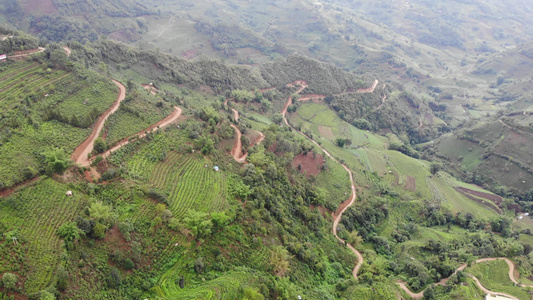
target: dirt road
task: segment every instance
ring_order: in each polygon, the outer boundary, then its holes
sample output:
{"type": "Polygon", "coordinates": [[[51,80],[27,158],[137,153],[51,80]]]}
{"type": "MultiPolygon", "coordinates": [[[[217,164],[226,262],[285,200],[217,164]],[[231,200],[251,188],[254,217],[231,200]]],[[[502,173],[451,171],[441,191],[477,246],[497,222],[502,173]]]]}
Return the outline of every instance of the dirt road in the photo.
{"type": "MultiPolygon", "coordinates": [[[[515,267],[513,262],[507,258],[503,257],[493,257],[491,258],[484,258],[474,261],[474,263],[479,263],[500,260],[504,260],[508,264],[509,268],[508,275],[511,281],[517,285],[523,287],[533,287],[529,285],[519,284],[514,275],[515,267]]],[[[519,299],[511,295],[503,293],[491,291],[485,288],[475,276],[471,275],[470,276],[476,283],[476,284],[484,293],[492,295],[497,295],[510,298],[511,299],[519,299]]],[[[411,297],[415,299],[422,299],[424,290],[418,293],[411,292],[407,286],[405,282],[399,280],[396,282],[400,287],[400,288],[406,292],[411,297]]],[[[463,271],[467,266],[467,264],[462,264],[457,268],[453,274],[455,274],[459,271],[463,271]]],[[[449,277],[443,279],[435,285],[445,286],[447,281],[449,280],[449,277]]]]}
{"type": "Polygon", "coordinates": [[[71,49],[69,48],[70,47],[64,46],[62,47],[67,55],[68,56],[72,55],[71,54],[71,49]]]}
{"type": "MultiPolygon", "coordinates": [[[[357,279],[359,270],[364,262],[364,259],[361,253],[352,246],[353,245],[348,244],[337,235],[337,227],[342,217],[342,215],[345,211],[348,208],[354,203],[357,196],[352,172],[346,165],[342,164],[337,160],[326,150],[315,141],[303,133],[298,131],[302,135],[312,142],[323,151],[326,155],[337,163],[341,165],[348,173],[350,178],[351,188],[352,193],[349,199],[343,202],[332,216],[334,220],[333,223],[332,232],[337,239],[342,244],[346,244],[349,249],[355,254],[357,258],[357,262],[352,272],[354,278],[357,279]]],[[[284,121],[287,126],[290,126],[286,118],[286,114],[288,106],[292,103],[292,97],[288,97],[288,99],[282,111],[282,116],[284,121]]],[[[304,81],[296,81],[286,86],[300,85],[301,86],[296,93],[299,93],[309,85],[304,81]]]]}
{"type": "Polygon", "coordinates": [[[242,155],[242,145],[241,140],[242,134],[238,127],[232,124],[230,125],[235,131],[237,136],[236,137],[234,145],[231,152],[234,159],[238,162],[244,162],[247,156],[246,154],[242,155]]]}
{"type": "Polygon", "coordinates": [[[33,54],[38,53],[45,51],[45,48],[41,47],[40,47],[37,49],[30,50],[24,51],[28,53],[25,53],[13,55],[8,56],[7,58],[16,58],[28,56],[33,54]]]}
{"type": "Polygon", "coordinates": [[[377,79],[375,79],[373,85],[369,88],[359,89],[358,88],[357,93],[370,93],[374,92],[375,89],[379,83],[379,80],[377,79]]]}
{"type": "Polygon", "coordinates": [[[124,100],[126,94],[126,90],[124,86],[119,82],[115,80],[111,80],[119,87],[119,93],[116,100],[111,107],[106,110],[98,119],[90,136],[76,148],[74,152],[71,157],[74,162],[80,165],[85,167],[90,166],[89,156],[92,151],[94,146],[94,142],[98,137],[100,133],[103,128],[104,124],[108,117],[116,111],[120,107],[120,102],[124,100]]]}

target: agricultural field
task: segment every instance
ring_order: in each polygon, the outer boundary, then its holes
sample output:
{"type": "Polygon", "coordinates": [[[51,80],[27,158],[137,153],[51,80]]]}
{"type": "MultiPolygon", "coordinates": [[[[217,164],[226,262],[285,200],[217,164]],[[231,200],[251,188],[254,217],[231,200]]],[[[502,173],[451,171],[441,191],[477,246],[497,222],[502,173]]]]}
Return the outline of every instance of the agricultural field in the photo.
{"type": "Polygon", "coordinates": [[[217,278],[204,283],[199,283],[192,287],[188,285],[186,289],[181,289],[178,284],[180,278],[176,276],[175,271],[171,269],[162,276],[160,286],[157,287],[154,292],[157,296],[165,298],[186,299],[236,299],[240,296],[242,288],[253,278],[250,273],[251,270],[246,270],[249,272],[237,271],[229,272],[217,278]]]}
{"type": "Polygon", "coordinates": [[[115,101],[117,92],[116,87],[106,78],[90,71],[79,74],[62,70],[48,68],[48,66],[34,61],[23,61],[4,65],[0,74],[0,99],[1,114],[0,127],[3,133],[0,137],[0,186],[11,186],[22,181],[27,178],[35,176],[43,171],[43,164],[42,153],[55,148],[62,149],[66,157],[88,136],[90,131],[89,127],[97,117],[115,101]],[[23,177],[22,170],[25,168],[29,171],[23,177]]]}
{"type": "Polygon", "coordinates": [[[128,97],[122,102],[119,109],[107,119],[104,132],[108,146],[116,144],[119,141],[135,134],[160,121],[172,112],[172,107],[158,96],[144,93],[146,92],[133,91],[127,90],[128,97]]]}
{"type": "Polygon", "coordinates": [[[495,261],[483,262],[475,264],[465,270],[476,276],[485,287],[490,290],[507,293],[517,297],[520,299],[530,299],[530,296],[526,288],[522,288],[514,285],[514,284],[508,276],[509,268],[506,262],[502,260],[497,260],[495,261]]]}
{"type": "MultiPolygon", "coordinates": [[[[350,165],[353,170],[365,170],[378,173],[381,179],[397,189],[399,193],[410,199],[434,199],[449,207],[453,211],[469,212],[475,215],[495,216],[502,211],[490,199],[478,198],[474,202],[458,191],[455,187],[464,187],[477,191],[481,188],[460,182],[444,172],[431,176],[428,162],[409,157],[397,151],[386,150],[387,138],[354,127],[344,122],[339,118],[325,121],[331,112],[324,104],[306,103],[299,106],[297,111],[290,116],[292,123],[301,125],[304,132],[308,130],[315,136],[324,136],[322,128],[328,128],[338,137],[346,137],[352,139],[352,145],[343,150],[334,144],[334,140],[322,138],[318,140],[334,156],[342,159],[350,165]]],[[[354,174],[360,185],[369,180],[356,171],[354,174]]],[[[393,134],[390,138],[397,139],[393,134]]]]}
{"type": "MultiPolygon", "coordinates": [[[[151,143],[144,144],[130,157],[122,157],[126,162],[128,178],[145,183],[149,189],[155,189],[167,199],[169,209],[175,217],[183,217],[189,209],[193,209],[207,212],[222,211],[228,208],[228,195],[227,191],[228,179],[226,172],[221,168],[219,172],[214,171],[214,162],[198,154],[183,154],[172,150],[178,141],[168,137],[163,133],[156,134],[151,143]]],[[[174,137],[174,133],[169,133],[174,137]]]]}
{"type": "Polygon", "coordinates": [[[185,215],[189,209],[201,210],[209,212],[214,211],[222,211],[228,208],[227,199],[227,178],[223,171],[216,172],[213,168],[212,162],[204,159],[203,160],[191,155],[180,155],[170,151],[164,161],[159,162],[155,165],[149,182],[157,189],[164,192],[168,195],[169,208],[175,217],[180,217],[185,215]]]}
{"type": "Polygon", "coordinates": [[[0,227],[10,229],[8,235],[4,236],[0,248],[4,254],[0,256],[0,273],[9,270],[15,270],[22,278],[27,278],[24,282],[24,291],[29,294],[37,292],[49,286],[52,282],[63,251],[63,241],[56,234],[57,229],[63,224],[73,220],[81,211],[82,206],[89,200],[87,196],[75,189],[70,184],[63,184],[51,179],[43,179],[31,185],[16,192],[9,197],[0,199],[0,227]],[[69,189],[73,189],[73,196],[67,197],[65,193],[69,189]],[[18,237],[18,245],[13,244],[11,237],[18,237]],[[13,257],[10,253],[15,253],[13,257]]]}

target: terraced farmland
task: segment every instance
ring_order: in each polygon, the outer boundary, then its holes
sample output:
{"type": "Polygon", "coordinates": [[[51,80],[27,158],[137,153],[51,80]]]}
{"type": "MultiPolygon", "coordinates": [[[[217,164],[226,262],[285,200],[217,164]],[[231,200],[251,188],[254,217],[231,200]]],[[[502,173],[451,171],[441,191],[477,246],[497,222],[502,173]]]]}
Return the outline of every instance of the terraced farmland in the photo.
{"type": "Polygon", "coordinates": [[[219,211],[227,208],[227,180],[224,172],[215,172],[208,161],[199,160],[190,155],[181,155],[171,151],[167,156],[165,160],[156,164],[151,175],[150,182],[158,189],[167,193],[169,202],[169,208],[177,218],[183,215],[190,209],[213,211],[219,211]]]}
{"type": "Polygon", "coordinates": [[[172,269],[162,276],[161,287],[156,288],[156,292],[158,296],[166,298],[179,299],[237,299],[240,295],[240,288],[253,277],[250,274],[250,270],[245,271],[237,271],[231,272],[213,280],[200,284],[195,287],[187,289],[181,289],[177,283],[179,281],[172,269]]]}
{"type": "Polygon", "coordinates": [[[22,175],[22,170],[27,167],[32,169],[33,176],[43,169],[41,153],[56,148],[62,148],[66,154],[70,153],[74,148],[86,138],[89,132],[86,128],[90,126],[98,115],[110,106],[116,98],[116,89],[108,79],[90,71],[80,74],[63,70],[51,69],[46,65],[31,61],[21,61],[21,62],[5,64],[0,70],[0,129],[3,133],[0,137],[0,186],[11,186],[26,179],[22,175]],[[50,111],[54,111],[54,118],[49,115],[50,111]]]}
{"type": "MultiPolygon", "coordinates": [[[[75,192],[72,197],[68,197],[64,194],[69,187],[50,179],[44,179],[33,185],[16,192],[11,197],[0,200],[0,218],[5,226],[12,229],[18,239],[18,245],[13,245],[11,241],[6,241],[2,247],[10,247],[12,251],[17,252],[19,246],[25,254],[23,262],[29,264],[20,271],[27,279],[24,284],[25,292],[30,293],[38,292],[50,285],[60,260],[63,251],[62,242],[56,234],[57,229],[65,223],[73,220],[80,212],[84,199],[83,194],[75,192]]],[[[6,256],[2,255],[0,259],[0,272],[8,259],[10,255],[6,256]]]]}

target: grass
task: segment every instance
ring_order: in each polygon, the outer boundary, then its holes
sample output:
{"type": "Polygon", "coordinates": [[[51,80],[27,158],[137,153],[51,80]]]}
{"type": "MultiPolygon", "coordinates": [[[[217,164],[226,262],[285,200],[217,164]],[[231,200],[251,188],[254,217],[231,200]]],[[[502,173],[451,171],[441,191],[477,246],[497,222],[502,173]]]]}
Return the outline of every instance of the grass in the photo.
{"type": "Polygon", "coordinates": [[[327,170],[320,173],[316,178],[317,186],[321,187],[328,191],[328,207],[332,207],[336,208],[341,203],[350,197],[351,193],[351,189],[350,185],[349,176],[344,168],[331,160],[327,158],[326,162],[327,170]]]}
{"type": "Polygon", "coordinates": [[[529,295],[525,289],[515,286],[513,282],[510,279],[508,275],[509,268],[506,262],[501,260],[479,263],[478,263],[467,269],[467,271],[471,273],[478,278],[483,285],[489,290],[507,293],[515,296],[521,299],[530,299],[529,295]]]}

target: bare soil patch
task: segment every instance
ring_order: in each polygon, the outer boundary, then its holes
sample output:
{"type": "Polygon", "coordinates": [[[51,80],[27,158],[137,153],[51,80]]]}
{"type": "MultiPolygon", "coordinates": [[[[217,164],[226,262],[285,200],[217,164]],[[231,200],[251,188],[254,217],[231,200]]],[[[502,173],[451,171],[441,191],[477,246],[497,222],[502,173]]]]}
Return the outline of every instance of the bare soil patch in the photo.
{"type": "MultiPolygon", "coordinates": [[[[484,206],[493,210],[499,214],[503,213],[499,207],[499,203],[500,205],[502,201],[498,203],[495,201],[490,198],[492,198],[496,199],[493,197],[489,198],[480,195],[487,195],[499,197],[500,196],[485,193],[471,190],[466,188],[460,187],[456,187],[455,189],[462,194],[468,198],[484,206]],[[483,199],[492,200],[498,207],[492,205],[484,200],[483,199]]],[[[519,207],[518,210],[519,212],[519,207]]]]}
{"type": "Polygon", "coordinates": [[[434,125],[434,120],[433,115],[428,112],[426,112],[424,116],[425,116],[425,118],[428,122],[428,123],[432,125],[433,123],[434,125]]]}
{"type": "Polygon", "coordinates": [[[336,137],[335,136],[331,128],[330,127],[322,126],[318,126],[318,130],[321,136],[325,137],[328,139],[332,140],[336,137]]]}
{"type": "Polygon", "coordinates": [[[323,217],[327,219],[329,215],[330,216],[331,216],[333,212],[322,206],[316,206],[312,204],[311,204],[309,208],[312,210],[317,209],[318,209],[323,217]]]}
{"type": "Polygon", "coordinates": [[[495,204],[499,205],[503,202],[503,198],[497,195],[483,192],[477,191],[462,187],[457,187],[456,189],[462,192],[477,196],[483,198],[493,201],[495,204]]]}
{"type": "Polygon", "coordinates": [[[57,10],[52,0],[28,0],[26,1],[25,2],[24,9],[24,13],[27,15],[48,15],[57,13],[57,10]]]}
{"type": "Polygon", "coordinates": [[[306,156],[302,153],[294,157],[292,164],[294,168],[299,168],[299,172],[303,174],[307,177],[312,176],[310,175],[316,176],[321,173],[321,169],[324,163],[324,159],[322,155],[317,153],[316,156],[309,152],[306,156]]]}
{"type": "Polygon", "coordinates": [[[182,57],[183,58],[187,60],[191,59],[197,56],[198,56],[198,49],[192,48],[194,49],[185,50],[187,51],[182,51],[181,55],[182,57]]]}
{"type": "Polygon", "coordinates": [[[416,190],[416,179],[414,177],[406,175],[407,179],[407,180],[404,186],[404,190],[409,190],[413,192],[417,191],[416,190]]]}
{"type": "Polygon", "coordinates": [[[148,91],[153,95],[156,95],[158,91],[159,90],[152,85],[150,84],[143,84],[145,83],[141,84],[144,89],[148,91]]]}

